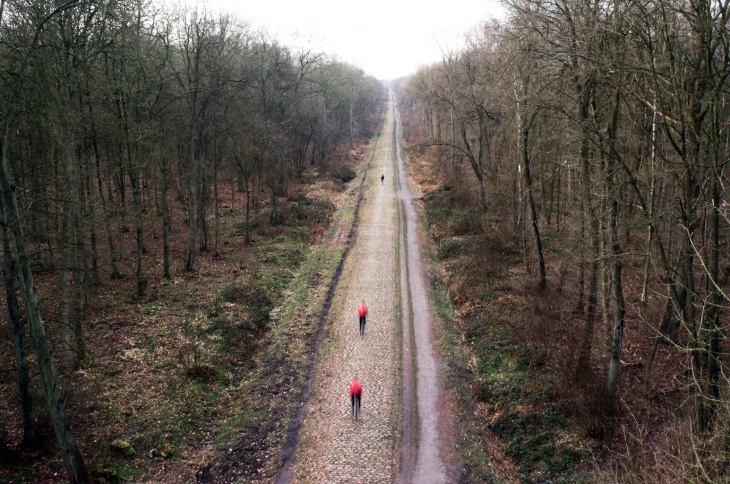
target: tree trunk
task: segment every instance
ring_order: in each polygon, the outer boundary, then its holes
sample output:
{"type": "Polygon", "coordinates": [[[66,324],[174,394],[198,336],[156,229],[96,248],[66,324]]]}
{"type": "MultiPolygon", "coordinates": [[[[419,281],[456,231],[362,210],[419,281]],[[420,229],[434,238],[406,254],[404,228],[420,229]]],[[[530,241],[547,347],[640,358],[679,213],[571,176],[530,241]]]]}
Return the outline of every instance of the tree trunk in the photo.
{"type": "Polygon", "coordinates": [[[605,225],[605,220],[600,221],[600,234],[603,234],[600,238],[599,256],[600,260],[599,268],[600,278],[600,298],[602,319],[605,337],[608,347],[610,347],[610,343],[613,331],[611,303],[612,299],[611,292],[611,273],[609,249],[610,243],[609,230],[605,225]]]}
{"type": "Polygon", "coordinates": [[[88,221],[90,240],[91,262],[91,269],[92,281],[99,283],[98,253],[98,248],[96,228],[97,223],[96,218],[96,214],[91,177],[91,173],[87,172],[84,177],[85,182],[84,199],[85,214],[84,219],[88,221]]]}
{"type": "Polygon", "coordinates": [[[723,299],[722,288],[726,286],[726,281],[720,281],[720,249],[721,245],[720,238],[720,204],[719,175],[716,171],[712,176],[712,195],[710,247],[708,270],[708,276],[710,287],[708,292],[710,296],[705,318],[707,340],[707,374],[709,389],[707,416],[707,427],[712,428],[717,406],[720,401],[720,388],[721,380],[720,353],[722,349],[723,330],[720,324],[720,317],[723,299]]]}
{"type": "Polygon", "coordinates": [[[464,144],[464,151],[478,181],[479,185],[480,204],[483,211],[486,212],[488,208],[487,203],[487,196],[484,178],[483,158],[486,144],[485,138],[486,134],[480,128],[478,153],[475,154],[467,134],[466,126],[462,124],[460,132],[461,134],[461,139],[464,144]]]}
{"type": "Polygon", "coordinates": [[[198,163],[198,167],[200,172],[197,208],[197,222],[200,231],[199,244],[199,251],[203,252],[208,250],[208,233],[206,212],[207,210],[207,202],[208,182],[207,169],[205,166],[205,159],[202,163],[198,163]]]}
{"type": "Polygon", "coordinates": [[[214,256],[218,258],[221,254],[221,234],[220,211],[220,206],[218,190],[218,170],[220,161],[218,153],[218,147],[216,144],[216,152],[214,156],[213,175],[213,197],[214,219],[214,256]]]}
{"type": "Polygon", "coordinates": [[[231,213],[235,213],[235,203],[236,181],[236,177],[233,176],[235,175],[231,175],[230,182],[231,198],[230,202],[231,204],[230,211],[231,213]]]}
{"type": "Polygon", "coordinates": [[[686,263],[687,251],[691,250],[687,244],[688,239],[684,237],[676,265],[668,285],[669,291],[669,296],[662,320],[660,326],[660,333],[667,341],[673,343],[678,340],[678,330],[684,319],[685,308],[687,303],[687,287],[685,283],[686,277],[686,263]]]}
{"type": "MultiPolygon", "coordinates": [[[[611,401],[615,402],[616,389],[622,351],[625,314],[625,308],[622,285],[622,254],[615,223],[612,222],[612,243],[612,298],[613,320],[614,324],[611,348],[611,359],[609,365],[607,380],[607,388],[611,401]]],[[[612,218],[616,215],[612,214],[612,218]]]]}
{"type": "Polygon", "coordinates": [[[708,428],[712,428],[720,397],[721,381],[721,355],[724,330],[721,325],[720,319],[724,297],[722,288],[727,287],[727,283],[730,276],[730,267],[726,268],[724,276],[720,279],[720,266],[721,260],[720,249],[724,245],[721,241],[721,209],[722,205],[721,194],[721,179],[724,163],[720,154],[721,136],[721,123],[719,119],[719,99],[713,98],[712,135],[712,170],[711,175],[710,233],[708,275],[708,293],[709,307],[706,313],[707,339],[707,375],[709,387],[708,412],[708,428]]]}
{"type": "MultiPolygon", "coordinates": [[[[128,229],[126,225],[125,217],[126,207],[124,191],[120,192],[115,199],[111,199],[114,192],[112,188],[113,184],[111,179],[107,188],[110,200],[114,200],[115,212],[115,216],[117,227],[117,239],[118,237],[117,248],[118,260],[123,263],[125,259],[124,254],[124,234],[128,229]]],[[[118,169],[122,170],[122,164],[120,161],[118,169]]],[[[118,178],[115,173],[114,177],[115,181],[118,178]]]]}
{"type": "Polygon", "coordinates": [[[139,184],[139,180],[135,161],[130,159],[129,173],[130,187],[131,188],[135,215],[136,254],[136,293],[137,297],[143,296],[146,284],[143,273],[143,256],[144,252],[143,237],[142,204],[139,184]]]}
{"type": "Polygon", "coordinates": [[[74,359],[73,352],[73,345],[71,339],[71,323],[69,312],[70,273],[69,269],[68,228],[67,215],[61,212],[60,216],[58,236],[58,242],[60,257],[59,284],[59,319],[61,351],[61,362],[62,370],[69,372],[73,370],[74,359]]]}
{"type": "MultiPolygon", "coordinates": [[[[654,214],[656,178],[655,168],[656,158],[657,136],[657,113],[655,109],[652,112],[652,120],[651,143],[649,158],[649,175],[650,179],[649,186],[649,215],[651,218],[654,214]]],[[[653,239],[654,234],[651,226],[647,228],[647,242],[646,257],[642,281],[642,290],[640,300],[641,304],[646,304],[647,300],[650,267],[651,265],[651,255],[653,239]]],[[[656,98],[653,103],[656,105],[656,98]]]]}
{"type": "Polygon", "coordinates": [[[197,157],[195,142],[194,129],[191,125],[191,135],[190,139],[191,145],[188,186],[188,254],[185,269],[188,271],[193,271],[195,262],[195,223],[196,215],[195,211],[196,193],[197,157]]]}
{"type": "Polygon", "coordinates": [[[545,289],[547,285],[545,262],[540,232],[537,218],[537,214],[534,200],[530,162],[528,147],[529,135],[529,128],[523,126],[522,135],[522,158],[524,166],[525,180],[529,207],[531,218],[531,222],[538,264],[538,276],[539,280],[538,287],[541,289],[545,289]]]}
{"type": "Polygon", "coordinates": [[[273,185],[269,187],[270,195],[270,202],[269,223],[271,226],[276,225],[277,221],[277,216],[276,197],[273,185]]]}
{"type": "Polygon", "coordinates": [[[116,250],[114,246],[113,235],[109,218],[109,213],[107,208],[101,172],[101,157],[99,152],[98,143],[96,135],[96,129],[94,125],[92,108],[89,106],[92,129],[92,145],[94,152],[94,156],[98,194],[101,206],[101,215],[107,238],[109,249],[111,269],[110,277],[115,280],[121,276],[117,262],[116,250]]]}
{"type": "Polygon", "coordinates": [[[590,241],[590,254],[582,253],[588,255],[583,262],[589,269],[589,278],[587,300],[587,310],[583,338],[581,344],[576,373],[589,366],[590,362],[597,309],[597,300],[600,250],[599,225],[592,200],[589,140],[590,132],[588,128],[590,103],[592,99],[592,93],[587,81],[586,86],[576,85],[580,101],[578,108],[582,129],[582,135],[580,151],[581,167],[581,184],[584,225],[588,231],[588,237],[590,241]]]}
{"type": "Polygon", "coordinates": [[[6,219],[3,213],[2,226],[0,230],[0,246],[2,246],[4,264],[3,268],[6,292],[6,298],[8,309],[8,319],[13,337],[16,360],[23,425],[23,434],[22,445],[31,448],[38,443],[38,435],[34,420],[34,414],[27,360],[25,354],[21,324],[20,313],[15,286],[16,269],[8,241],[6,219]]]}
{"type": "Polygon", "coordinates": [[[81,209],[82,205],[80,193],[81,181],[80,177],[76,142],[72,141],[68,145],[69,151],[67,161],[70,201],[70,208],[69,212],[70,218],[71,266],[73,277],[71,308],[70,316],[74,340],[74,362],[77,366],[86,359],[86,351],[82,328],[84,306],[83,291],[85,283],[85,263],[81,216],[81,209]]]}
{"type": "Polygon", "coordinates": [[[19,284],[29,323],[31,339],[33,345],[41,379],[55,433],[71,483],[90,483],[90,478],[73,435],[70,430],[59,392],[57,378],[51,354],[51,350],[46,334],[35,288],[31,265],[25,246],[25,240],[20,220],[20,213],[7,165],[6,144],[9,126],[6,125],[0,153],[0,190],[5,211],[14,241],[19,270],[18,275],[19,284]]]}
{"type": "Polygon", "coordinates": [[[163,226],[163,278],[167,280],[171,280],[170,267],[170,244],[169,240],[170,232],[170,221],[168,201],[168,169],[166,156],[162,154],[161,148],[158,142],[157,149],[158,159],[160,164],[161,206],[162,210],[163,226]]]}
{"type": "Polygon", "coordinates": [[[251,194],[251,190],[249,182],[249,177],[244,177],[245,192],[246,196],[245,217],[245,240],[246,244],[251,244],[250,229],[250,216],[251,194]]]}
{"type": "Polygon", "coordinates": [[[580,256],[579,267],[578,290],[578,295],[574,312],[581,314],[585,313],[585,277],[587,261],[586,251],[587,239],[587,226],[585,214],[585,208],[580,221],[581,226],[580,235],[580,256]]]}
{"type": "Polygon", "coordinates": [[[559,166],[556,171],[557,178],[556,187],[556,225],[557,230],[559,233],[561,229],[562,213],[562,166],[559,166]]]}
{"type": "MultiPolygon", "coordinates": [[[[610,201],[610,212],[609,223],[612,252],[611,269],[612,302],[613,316],[613,333],[611,347],[611,356],[607,379],[607,389],[611,403],[615,402],[617,383],[623,344],[623,339],[625,315],[625,304],[622,285],[622,260],[623,256],[618,233],[618,222],[619,196],[615,182],[616,164],[615,155],[611,153],[607,157],[606,178],[606,191],[610,201]]],[[[616,137],[618,126],[618,118],[620,106],[620,91],[618,87],[615,93],[615,102],[608,134],[612,146],[616,137]]]]}

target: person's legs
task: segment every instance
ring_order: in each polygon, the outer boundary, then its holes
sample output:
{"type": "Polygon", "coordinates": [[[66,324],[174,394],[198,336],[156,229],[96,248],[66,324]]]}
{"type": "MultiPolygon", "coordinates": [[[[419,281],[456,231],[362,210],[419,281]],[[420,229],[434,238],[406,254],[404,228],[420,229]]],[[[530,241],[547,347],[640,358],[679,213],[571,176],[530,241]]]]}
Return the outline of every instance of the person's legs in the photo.
{"type": "Polygon", "coordinates": [[[352,413],[352,417],[356,419],[355,414],[356,396],[355,395],[351,395],[352,413]]]}
{"type": "Polygon", "coordinates": [[[361,316],[359,320],[360,334],[361,336],[364,335],[366,321],[366,317],[365,316],[361,316]]]}
{"type": "Polygon", "coordinates": [[[357,421],[359,416],[361,404],[361,395],[356,395],[354,404],[355,406],[355,420],[357,421]]]}

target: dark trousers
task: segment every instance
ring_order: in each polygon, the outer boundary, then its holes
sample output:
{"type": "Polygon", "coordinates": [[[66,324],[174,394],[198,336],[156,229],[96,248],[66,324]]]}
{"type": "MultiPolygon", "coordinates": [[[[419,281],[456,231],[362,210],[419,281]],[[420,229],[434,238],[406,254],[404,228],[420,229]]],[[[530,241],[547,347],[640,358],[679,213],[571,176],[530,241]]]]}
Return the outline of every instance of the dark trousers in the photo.
{"type": "Polygon", "coordinates": [[[366,320],[366,316],[360,316],[359,319],[360,336],[364,335],[365,329],[366,320]]]}
{"type": "Polygon", "coordinates": [[[352,410],[352,414],[354,419],[357,420],[360,412],[361,402],[361,395],[357,394],[359,395],[351,395],[352,410]]]}

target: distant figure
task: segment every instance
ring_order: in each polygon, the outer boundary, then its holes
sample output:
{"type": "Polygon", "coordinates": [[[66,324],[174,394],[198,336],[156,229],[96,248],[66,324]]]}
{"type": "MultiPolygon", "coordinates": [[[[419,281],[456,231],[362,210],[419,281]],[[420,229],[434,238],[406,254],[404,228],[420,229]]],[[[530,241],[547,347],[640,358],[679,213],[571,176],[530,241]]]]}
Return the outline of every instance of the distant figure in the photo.
{"type": "Polygon", "coordinates": [[[352,407],[352,417],[357,421],[359,416],[361,404],[362,385],[361,384],[360,379],[356,378],[352,380],[350,387],[350,395],[352,407]]]}
{"type": "Polygon", "coordinates": [[[381,174],[380,181],[381,179],[381,186],[384,182],[384,174],[381,174]]]}
{"type": "Polygon", "coordinates": [[[366,318],[368,313],[368,309],[366,304],[363,299],[358,307],[360,335],[363,336],[365,331],[366,318]]]}

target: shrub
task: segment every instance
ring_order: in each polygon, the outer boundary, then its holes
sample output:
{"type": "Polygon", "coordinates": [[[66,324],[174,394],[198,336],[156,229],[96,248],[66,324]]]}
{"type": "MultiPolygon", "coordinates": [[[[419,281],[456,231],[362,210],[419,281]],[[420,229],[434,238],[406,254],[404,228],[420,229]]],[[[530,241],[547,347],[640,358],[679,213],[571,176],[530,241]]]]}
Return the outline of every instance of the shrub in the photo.
{"type": "Polygon", "coordinates": [[[344,165],[338,165],[337,167],[333,168],[332,173],[333,176],[338,179],[345,183],[347,183],[352,180],[356,177],[356,173],[350,166],[344,165]]]}

